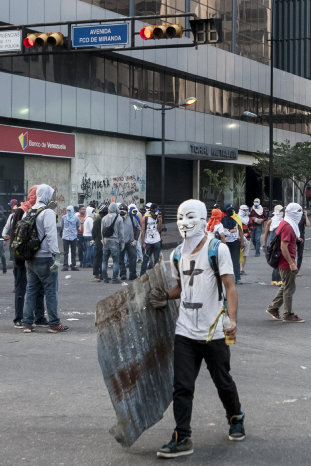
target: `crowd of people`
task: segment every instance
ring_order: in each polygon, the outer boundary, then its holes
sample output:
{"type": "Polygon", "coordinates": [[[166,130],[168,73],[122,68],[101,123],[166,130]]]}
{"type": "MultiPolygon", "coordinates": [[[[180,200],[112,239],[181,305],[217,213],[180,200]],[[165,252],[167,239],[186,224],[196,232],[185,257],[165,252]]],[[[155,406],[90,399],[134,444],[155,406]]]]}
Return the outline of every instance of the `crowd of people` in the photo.
{"type": "MultiPolygon", "coordinates": [[[[176,424],[171,439],[157,451],[159,457],[170,458],[192,454],[193,450],[190,425],[195,382],[204,359],[224,407],[229,425],[229,440],[238,441],[245,439],[244,417],[236,385],[230,374],[230,352],[228,346],[235,341],[237,330],[237,294],[236,285],[241,283],[241,276],[245,275],[246,260],[250,253],[250,243],[253,242],[256,257],[278,237],[280,241],[280,256],[277,268],[273,270],[271,284],[280,286],[277,294],[266,310],[271,318],[288,323],[300,323],[305,321],[292,312],[292,301],[295,290],[295,280],[302,263],[305,228],[311,226],[307,214],[298,203],[290,203],[285,207],[276,204],[271,220],[256,197],[251,208],[242,204],[237,214],[230,202],[221,209],[216,204],[207,223],[206,205],[198,200],[191,199],[178,206],[177,225],[183,241],[172,253],[170,259],[172,275],[178,283],[168,291],[155,287],[149,293],[150,304],[156,309],[165,308],[169,299],[180,299],[174,346],[174,380],[173,407],[176,424]],[[284,310],[282,319],[279,311],[283,304],[284,310]],[[260,243],[263,235],[263,249],[260,243]],[[212,261],[211,246],[214,254],[212,261]]],[[[137,261],[141,262],[140,276],[158,262],[161,249],[162,216],[156,204],[148,203],[142,212],[133,204],[111,202],[109,206],[99,204],[97,214],[93,205],[67,208],[67,212],[60,220],[60,232],[63,243],[63,271],[79,271],[76,262],[76,249],[81,267],[93,267],[93,281],[117,283],[127,279],[127,267],[130,281],[137,278],[137,261]],[[108,277],[108,260],[112,256],[112,277],[108,277]]],[[[60,266],[55,195],[54,189],[45,184],[30,187],[27,200],[19,205],[11,203],[12,211],[2,232],[2,243],[9,240],[13,251],[15,287],[15,306],[14,327],[23,329],[24,333],[32,333],[36,326],[48,327],[50,333],[66,332],[69,328],[61,323],[58,313],[58,270],[60,266]],[[44,297],[48,318],[44,313],[44,297]]]]}

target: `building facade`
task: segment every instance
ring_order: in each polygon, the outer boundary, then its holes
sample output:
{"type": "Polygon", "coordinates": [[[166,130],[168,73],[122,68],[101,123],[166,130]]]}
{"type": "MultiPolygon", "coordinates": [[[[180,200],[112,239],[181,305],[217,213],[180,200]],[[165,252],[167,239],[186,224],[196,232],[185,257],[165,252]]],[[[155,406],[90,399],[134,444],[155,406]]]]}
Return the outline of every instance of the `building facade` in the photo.
{"type": "MultiPolygon", "coordinates": [[[[112,18],[131,15],[195,13],[199,17],[218,17],[223,19],[223,41],[219,44],[185,48],[107,52],[99,49],[96,53],[55,54],[15,57],[0,57],[0,126],[21,128],[17,136],[31,130],[53,132],[61,140],[64,134],[74,135],[74,155],[31,152],[29,145],[26,152],[22,145],[16,150],[0,143],[0,208],[4,212],[11,197],[21,199],[32,184],[44,182],[56,187],[60,215],[69,204],[117,200],[140,205],[148,201],[161,202],[161,112],[150,109],[134,111],[133,98],[158,109],[163,103],[167,106],[176,105],[186,97],[195,96],[199,101],[189,108],[174,108],[165,114],[166,157],[165,200],[170,213],[183,200],[192,196],[200,198],[210,207],[215,202],[216,194],[210,185],[206,169],[219,170],[229,179],[227,188],[219,200],[250,204],[257,195],[267,202],[267,180],[260,179],[252,167],[255,153],[269,151],[269,128],[267,122],[269,111],[270,77],[269,61],[270,51],[271,1],[267,0],[113,0],[2,0],[0,19],[3,24],[26,24],[112,18]],[[259,117],[251,120],[243,115],[246,110],[259,117]]],[[[289,141],[293,144],[300,141],[310,141],[311,125],[311,84],[309,80],[282,70],[274,69],[274,141],[289,141]]],[[[282,186],[276,178],[274,182],[274,200],[284,200],[282,186]]],[[[187,32],[178,43],[188,43],[192,40],[187,32]]]]}

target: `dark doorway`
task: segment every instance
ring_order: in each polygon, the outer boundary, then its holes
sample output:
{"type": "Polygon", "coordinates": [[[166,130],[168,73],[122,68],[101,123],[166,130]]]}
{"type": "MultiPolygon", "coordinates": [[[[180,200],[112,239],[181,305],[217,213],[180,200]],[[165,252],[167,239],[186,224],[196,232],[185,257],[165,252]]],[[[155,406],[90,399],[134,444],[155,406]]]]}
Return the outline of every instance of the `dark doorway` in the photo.
{"type": "MultiPolygon", "coordinates": [[[[269,177],[265,176],[263,179],[253,168],[248,166],[246,169],[246,203],[249,207],[253,205],[253,200],[257,197],[261,198],[261,204],[265,207],[269,208],[269,177]]],[[[281,179],[277,178],[273,178],[273,206],[279,204],[283,202],[282,189],[282,183],[281,179]]]]}
{"type": "Polygon", "coordinates": [[[12,199],[17,199],[19,202],[24,200],[24,156],[12,154],[0,153],[0,227],[1,231],[11,210],[7,203],[12,199]]]}
{"type": "MultiPolygon", "coordinates": [[[[193,162],[188,160],[171,158],[166,158],[165,162],[165,203],[166,221],[175,221],[177,206],[186,199],[192,198],[193,194],[193,162]]],[[[154,202],[160,205],[161,201],[161,157],[151,156],[147,156],[147,163],[146,188],[146,202],[154,202]]]]}

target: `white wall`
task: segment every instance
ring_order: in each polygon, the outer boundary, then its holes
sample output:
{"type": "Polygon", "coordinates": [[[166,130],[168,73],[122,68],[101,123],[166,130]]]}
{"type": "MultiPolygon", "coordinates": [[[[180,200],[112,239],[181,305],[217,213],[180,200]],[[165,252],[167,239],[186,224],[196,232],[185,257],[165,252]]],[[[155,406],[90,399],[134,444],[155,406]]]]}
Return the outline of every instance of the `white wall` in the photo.
{"type": "Polygon", "coordinates": [[[78,200],[78,193],[86,193],[88,202],[94,199],[99,202],[111,202],[112,198],[117,202],[124,202],[128,204],[133,202],[140,206],[140,198],[145,200],[146,190],[146,168],[145,143],[136,141],[110,137],[84,134],[80,133],[76,135],[76,156],[71,163],[71,203],[77,206],[78,200]],[[87,180],[83,190],[81,187],[83,178],[87,180]]]}

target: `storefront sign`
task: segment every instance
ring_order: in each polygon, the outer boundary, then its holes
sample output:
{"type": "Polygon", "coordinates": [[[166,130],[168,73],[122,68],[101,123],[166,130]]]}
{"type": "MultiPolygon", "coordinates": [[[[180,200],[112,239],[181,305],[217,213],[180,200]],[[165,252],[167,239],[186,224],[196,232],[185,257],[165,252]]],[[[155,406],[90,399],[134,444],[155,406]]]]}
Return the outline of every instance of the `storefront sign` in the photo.
{"type": "Polygon", "coordinates": [[[75,136],[72,134],[26,128],[0,125],[0,152],[19,153],[56,157],[72,158],[75,157],[75,136]]]}
{"type": "Polygon", "coordinates": [[[191,154],[198,155],[205,155],[212,159],[233,160],[237,160],[238,156],[238,150],[233,148],[226,148],[218,146],[191,143],[190,148],[191,154]]]}

